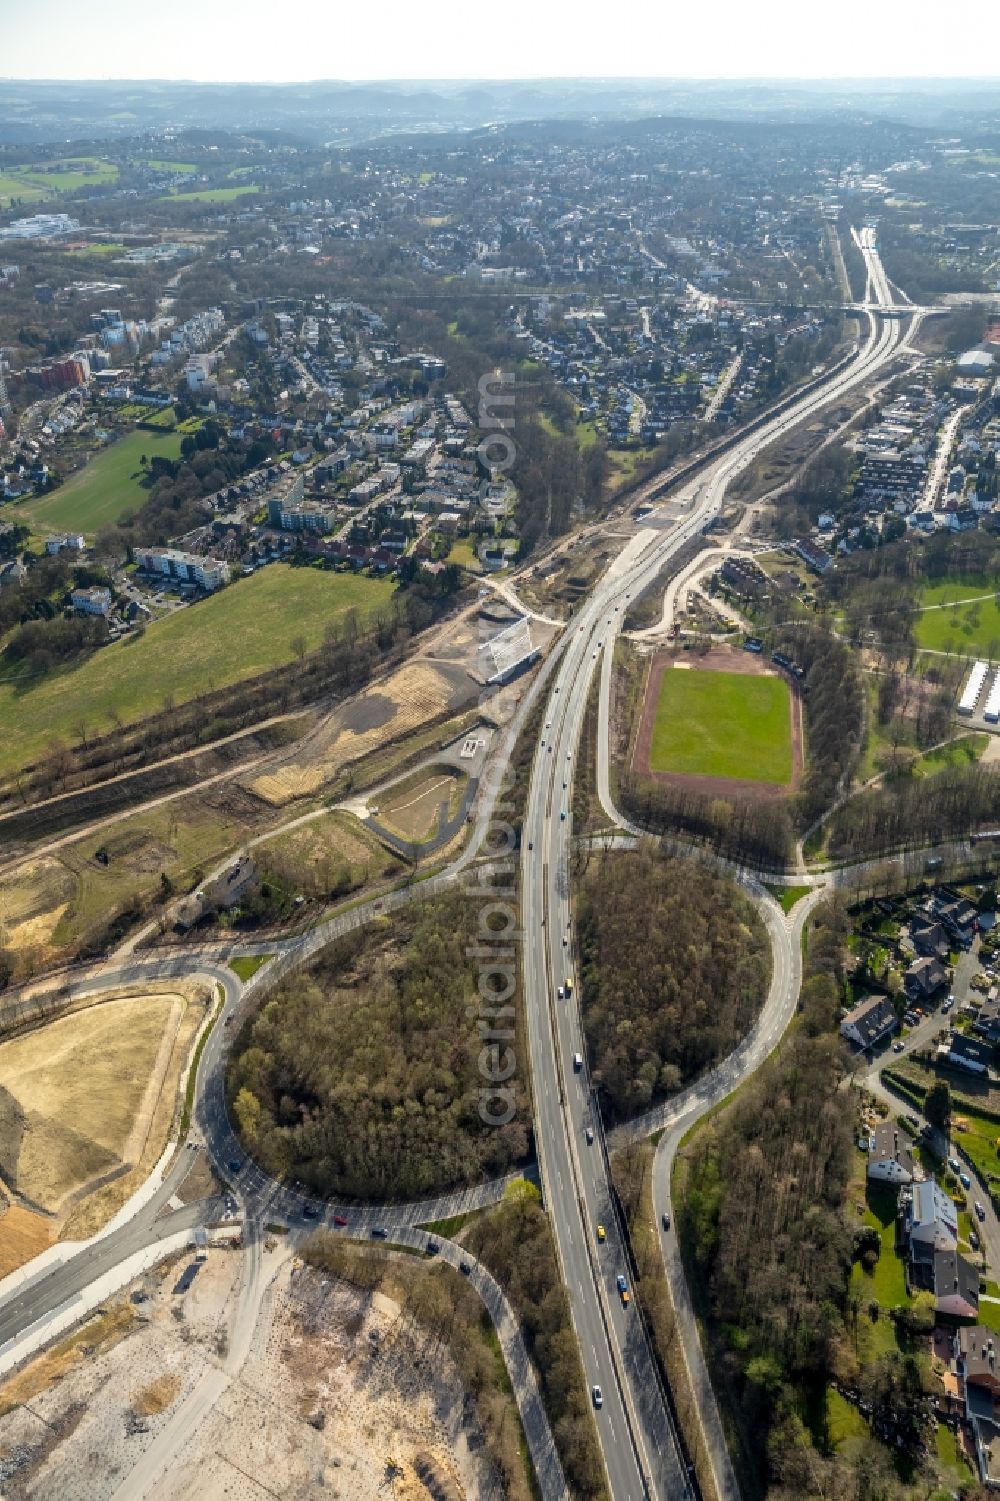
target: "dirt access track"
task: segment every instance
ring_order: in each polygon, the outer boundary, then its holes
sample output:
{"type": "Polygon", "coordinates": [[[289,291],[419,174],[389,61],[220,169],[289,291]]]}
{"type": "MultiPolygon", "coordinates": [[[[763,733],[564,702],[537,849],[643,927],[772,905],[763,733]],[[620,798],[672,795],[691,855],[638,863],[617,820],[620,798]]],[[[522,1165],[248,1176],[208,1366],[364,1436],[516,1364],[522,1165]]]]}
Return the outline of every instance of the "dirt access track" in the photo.
{"type": "Polygon", "coordinates": [[[792,773],[790,784],[782,785],[735,778],[653,770],[650,765],[650,754],[663,674],[680,663],[694,671],[736,673],[761,676],[780,676],[779,670],[759,654],[725,648],[716,648],[704,654],[676,651],[658,653],[650,660],[640,714],[631,757],[631,770],[660,784],[711,796],[727,798],[777,799],[794,793],[800,785],[804,761],[804,738],[801,696],[796,682],[790,678],[792,773]]]}

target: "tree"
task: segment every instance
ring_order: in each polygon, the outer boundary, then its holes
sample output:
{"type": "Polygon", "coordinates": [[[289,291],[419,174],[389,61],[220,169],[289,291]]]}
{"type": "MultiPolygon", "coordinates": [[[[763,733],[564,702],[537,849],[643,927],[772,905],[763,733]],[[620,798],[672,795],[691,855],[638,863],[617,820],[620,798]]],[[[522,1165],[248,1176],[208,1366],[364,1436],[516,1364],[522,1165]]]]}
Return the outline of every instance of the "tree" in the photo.
{"type": "Polygon", "coordinates": [[[943,1127],[948,1122],[951,1112],[951,1095],[949,1086],[946,1081],[938,1080],[927,1091],[924,1098],[923,1110],[927,1119],[931,1124],[943,1127]]]}

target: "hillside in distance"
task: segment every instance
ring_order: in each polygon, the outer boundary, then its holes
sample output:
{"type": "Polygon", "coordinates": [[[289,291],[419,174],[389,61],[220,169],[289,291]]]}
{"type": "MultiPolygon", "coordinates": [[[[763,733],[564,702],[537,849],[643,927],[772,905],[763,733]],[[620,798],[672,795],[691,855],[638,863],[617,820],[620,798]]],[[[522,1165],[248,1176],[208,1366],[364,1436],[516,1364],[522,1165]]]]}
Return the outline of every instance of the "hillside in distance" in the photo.
{"type": "Polygon", "coordinates": [[[280,132],[292,142],[345,142],[402,131],[473,128],[493,122],[556,119],[616,119],[668,115],[709,116],[714,118],[792,120],[871,117],[943,128],[969,123],[1000,126],[1000,82],[996,80],[740,80],[594,79],[486,81],[407,81],[215,84],[178,81],[68,81],[0,79],[0,144],[29,145],[90,135],[98,118],[109,136],[176,129],[280,132]]]}

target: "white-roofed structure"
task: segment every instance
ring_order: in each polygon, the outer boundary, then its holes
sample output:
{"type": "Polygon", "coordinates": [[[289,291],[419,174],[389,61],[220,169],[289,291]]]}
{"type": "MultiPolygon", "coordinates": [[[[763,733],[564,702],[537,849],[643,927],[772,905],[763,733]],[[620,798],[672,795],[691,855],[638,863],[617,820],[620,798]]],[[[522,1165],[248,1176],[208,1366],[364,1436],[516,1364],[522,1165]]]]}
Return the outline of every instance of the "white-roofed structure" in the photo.
{"type": "Polygon", "coordinates": [[[982,715],[986,721],[993,723],[1000,721],[1000,669],[998,669],[994,676],[982,715]]]}
{"type": "Polygon", "coordinates": [[[523,617],[501,631],[496,636],[484,643],[481,649],[487,673],[487,683],[491,685],[505,682],[519,670],[537,658],[541,649],[532,642],[529,618],[523,617]]]}
{"type": "Polygon", "coordinates": [[[958,713],[965,715],[973,715],[988,674],[988,666],[986,662],[977,661],[971,670],[958,704],[958,713]]]}

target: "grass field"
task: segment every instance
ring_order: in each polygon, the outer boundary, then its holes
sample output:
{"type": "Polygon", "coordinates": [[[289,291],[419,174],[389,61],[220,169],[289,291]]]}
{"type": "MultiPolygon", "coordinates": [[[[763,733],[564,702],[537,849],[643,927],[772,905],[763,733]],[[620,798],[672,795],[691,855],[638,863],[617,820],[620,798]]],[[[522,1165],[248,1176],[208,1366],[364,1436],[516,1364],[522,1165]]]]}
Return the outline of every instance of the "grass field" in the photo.
{"type": "Polygon", "coordinates": [[[294,643],[300,636],[309,650],[321,644],[327,626],[353,607],[363,619],[387,603],[394,589],[390,581],[276,564],[203,601],[168,616],[140,635],[100,650],[83,663],[28,684],[0,683],[0,720],[7,729],[0,743],[0,774],[30,763],[54,743],[76,741],[81,722],[93,733],[107,730],[113,712],[129,723],[162,709],[168,694],[176,706],[213,687],[217,689],[291,661],[294,643]]]}
{"type": "Polygon", "coordinates": [[[870,1436],[870,1430],[867,1423],[857,1408],[846,1400],[835,1388],[828,1387],[825,1395],[826,1407],[826,1428],[828,1443],[835,1449],[852,1440],[865,1440],[870,1436]]]}
{"type": "Polygon", "coordinates": [[[169,195],[166,201],[179,201],[230,202],[242,196],[255,195],[260,191],[256,185],[239,185],[241,186],[209,188],[197,191],[181,192],[169,195]]]}
{"type": "Polygon", "coordinates": [[[983,652],[991,656],[1000,655],[1000,610],[995,593],[1000,587],[1000,580],[980,577],[972,577],[962,580],[950,580],[925,587],[921,592],[922,611],[916,619],[915,634],[918,645],[930,650],[952,652],[963,655],[975,652],[983,652]]]}
{"type": "Polygon", "coordinates": [[[482,573],[482,566],[475,552],[471,538],[457,538],[453,541],[447,557],[447,561],[458,565],[472,572],[482,573]]]}
{"type": "Polygon", "coordinates": [[[181,162],[177,162],[161,159],[147,159],[143,164],[153,170],[192,174],[198,170],[196,164],[181,162]]]}
{"type": "MultiPolygon", "coordinates": [[[[254,805],[232,791],[216,794],[210,791],[142,812],[66,846],[57,858],[38,861],[32,882],[22,882],[21,891],[35,889],[38,904],[47,899],[52,909],[47,915],[48,941],[55,950],[74,947],[99,930],[134,901],[145,902],[160,894],[164,876],[179,893],[196,883],[200,874],[263,828],[254,805]],[[64,883],[68,877],[72,884],[68,900],[64,883]]],[[[34,942],[43,942],[42,918],[35,923],[34,942]]],[[[30,934],[33,925],[25,922],[20,934],[30,934]]]]}
{"type": "Polygon", "coordinates": [[[782,677],[667,668],[662,677],[650,754],[651,768],[656,771],[714,776],[781,785],[790,784],[793,772],[789,686],[782,677]]]}
{"type": "Polygon", "coordinates": [[[865,1304],[875,1299],[885,1311],[910,1302],[906,1287],[904,1262],[895,1250],[894,1242],[896,1211],[896,1195],[890,1185],[866,1184],[865,1198],[867,1207],[863,1223],[879,1231],[881,1238],[881,1253],[872,1273],[868,1274],[858,1262],[853,1265],[851,1278],[852,1288],[859,1292],[865,1304]]]}
{"type": "Polygon", "coordinates": [[[17,507],[17,513],[36,530],[76,529],[89,534],[116,520],[126,511],[140,507],[149,496],[140,482],[143,476],[140,461],[141,456],[175,459],[180,455],[181,436],[177,433],[163,433],[137,430],[127,434],[97,454],[79,471],[52,493],[17,507]]]}
{"type": "Polygon", "coordinates": [[[914,774],[918,776],[927,776],[948,768],[956,768],[965,769],[975,764],[983,754],[991,738],[988,733],[973,733],[968,735],[961,736],[948,744],[921,756],[914,766],[914,774]]]}
{"type": "Polygon", "coordinates": [[[948,1473],[948,1478],[959,1484],[964,1484],[972,1478],[973,1472],[968,1460],[959,1446],[956,1435],[952,1429],[940,1421],[936,1426],[936,1452],[939,1463],[948,1473]]]}
{"type": "Polygon", "coordinates": [[[124,244],[112,242],[98,242],[70,251],[69,254],[76,257],[85,257],[96,256],[100,257],[123,252],[124,244]]]}
{"type": "Polygon", "coordinates": [[[803,896],[808,895],[812,888],[808,886],[780,886],[765,882],[765,887],[778,902],[784,912],[789,913],[795,905],[803,896]]]}
{"type": "Polygon", "coordinates": [[[89,187],[107,185],[118,180],[118,169],[115,165],[90,156],[14,167],[0,177],[0,200],[20,199],[27,203],[58,194],[73,193],[89,187]]]}
{"type": "Polygon", "coordinates": [[[167,1029],[172,1039],[183,1004],[179,998],[163,995],[111,1001],[74,1014],[0,1045],[0,1089],[4,1090],[0,1118],[0,1158],[5,1178],[21,1193],[45,1208],[56,1211],[67,1195],[115,1167],[124,1158],[167,1029]]]}
{"type": "Polygon", "coordinates": [[[403,869],[402,863],[355,819],[345,812],[332,811],[263,842],[257,849],[258,862],[271,878],[288,889],[313,898],[325,899],[332,893],[343,895],[384,879],[403,869]]]}
{"type": "Polygon", "coordinates": [[[255,973],[268,961],[269,955],[253,955],[251,956],[239,956],[229,961],[229,966],[245,984],[255,973]]]}
{"type": "Polygon", "coordinates": [[[45,196],[44,192],[22,178],[5,173],[0,173],[0,207],[8,208],[15,199],[26,206],[41,200],[45,196]]]}

